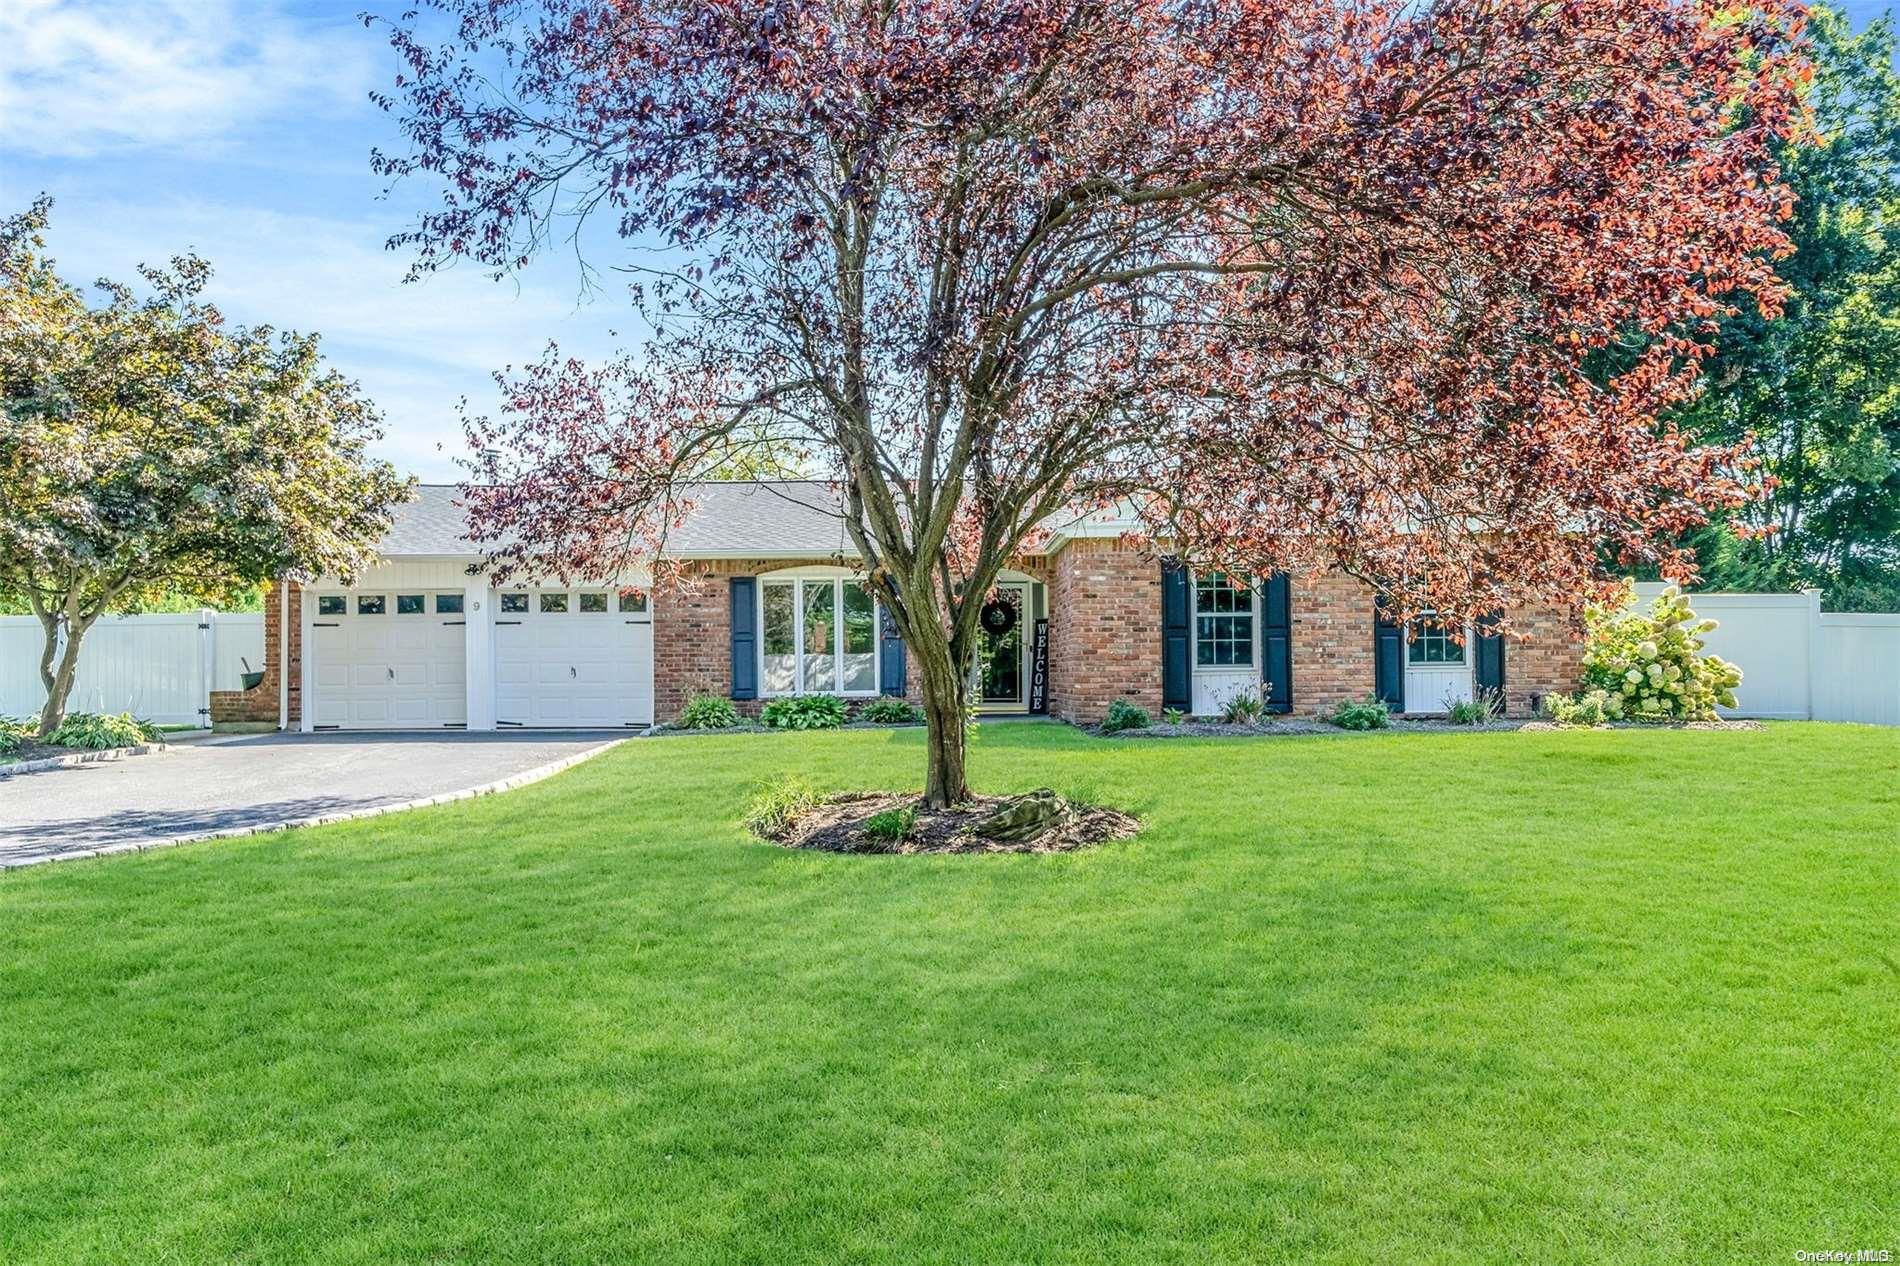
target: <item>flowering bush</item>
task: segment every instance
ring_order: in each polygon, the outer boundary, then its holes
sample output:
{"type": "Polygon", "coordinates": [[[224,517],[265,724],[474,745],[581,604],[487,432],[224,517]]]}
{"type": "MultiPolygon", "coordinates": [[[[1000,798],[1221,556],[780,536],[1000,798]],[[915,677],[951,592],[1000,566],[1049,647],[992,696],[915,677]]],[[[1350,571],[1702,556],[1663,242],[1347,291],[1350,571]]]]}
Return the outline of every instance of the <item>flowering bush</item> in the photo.
{"type": "Polygon", "coordinates": [[[1714,620],[1698,620],[1686,597],[1672,586],[1657,597],[1646,615],[1631,605],[1592,609],[1588,614],[1582,691],[1574,698],[1553,697],[1547,706],[1551,716],[1561,723],[1586,725],[1618,720],[1657,722],[1714,719],[1716,706],[1735,707],[1734,689],[1743,678],[1739,667],[1703,651],[1702,635],[1717,628],[1714,620]]]}

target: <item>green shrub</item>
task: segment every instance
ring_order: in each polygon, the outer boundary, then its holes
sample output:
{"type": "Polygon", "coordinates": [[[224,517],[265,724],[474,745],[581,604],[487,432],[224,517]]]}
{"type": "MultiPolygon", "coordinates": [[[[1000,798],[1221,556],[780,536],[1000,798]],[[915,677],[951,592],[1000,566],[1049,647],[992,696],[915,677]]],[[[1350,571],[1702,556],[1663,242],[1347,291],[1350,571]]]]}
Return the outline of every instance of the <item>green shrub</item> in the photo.
{"type": "Polygon", "coordinates": [[[133,717],[130,713],[110,714],[73,713],[68,715],[46,741],[57,746],[90,749],[106,749],[160,741],[162,736],[158,728],[150,723],[133,717]]]}
{"type": "Polygon", "coordinates": [[[1544,704],[1545,713],[1557,725],[1586,728],[1605,725],[1611,718],[1606,705],[1610,696],[1600,690],[1592,690],[1573,696],[1554,694],[1546,697],[1544,704]]]}
{"type": "Polygon", "coordinates": [[[1123,699],[1116,699],[1109,705],[1105,718],[1100,727],[1100,732],[1105,734],[1140,728],[1148,728],[1152,723],[1149,714],[1141,708],[1123,699]]]}
{"type": "Polygon", "coordinates": [[[16,751],[27,741],[33,738],[37,732],[37,724],[22,719],[0,716],[0,756],[10,755],[16,751]]]}
{"type": "Polygon", "coordinates": [[[1229,698],[1223,706],[1221,716],[1223,723],[1234,725],[1255,725],[1264,714],[1264,702],[1259,694],[1250,690],[1244,690],[1229,698]]]}
{"type": "Polygon", "coordinates": [[[1484,688],[1477,691],[1473,698],[1448,701],[1446,712],[1447,719],[1450,723],[1459,725],[1482,726],[1504,714],[1504,700],[1501,692],[1491,688],[1484,688]]]}
{"type": "Polygon", "coordinates": [[[909,836],[915,824],[917,813],[913,807],[902,807],[883,811],[865,820],[862,827],[869,837],[894,845],[900,843],[909,836]]]}
{"type": "Polygon", "coordinates": [[[1384,701],[1375,696],[1370,695],[1360,701],[1342,701],[1335,709],[1330,719],[1333,724],[1343,729],[1363,731],[1386,728],[1390,725],[1390,709],[1384,701]]]}
{"type": "Polygon", "coordinates": [[[687,729],[714,729],[729,728],[739,724],[739,714],[730,700],[716,695],[701,693],[693,695],[681,711],[677,723],[679,727],[687,729]]]}
{"type": "Polygon", "coordinates": [[[1702,635],[1717,628],[1714,620],[1698,620],[1685,597],[1672,587],[1657,597],[1646,614],[1628,604],[1593,608],[1586,613],[1586,642],[1581,693],[1570,702],[1592,699],[1608,719],[1660,722],[1715,719],[1717,706],[1736,707],[1735,687],[1743,680],[1740,668],[1704,651],[1702,635]]]}
{"type": "Polygon", "coordinates": [[[837,696],[826,694],[810,694],[772,699],[761,711],[761,721],[769,727],[792,730],[810,730],[842,727],[845,721],[846,709],[844,701],[837,696]]]}
{"type": "Polygon", "coordinates": [[[789,829],[807,812],[819,803],[819,796],[809,780],[800,775],[786,775],[761,786],[748,801],[744,815],[744,824],[754,833],[761,836],[776,836],[789,829]]]}
{"type": "Polygon", "coordinates": [[[922,722],[925,718],[922,709],[899,698],[883,697],[864,705],[858,714],[858,720],[879,724],[909,724],[922,722]]]}

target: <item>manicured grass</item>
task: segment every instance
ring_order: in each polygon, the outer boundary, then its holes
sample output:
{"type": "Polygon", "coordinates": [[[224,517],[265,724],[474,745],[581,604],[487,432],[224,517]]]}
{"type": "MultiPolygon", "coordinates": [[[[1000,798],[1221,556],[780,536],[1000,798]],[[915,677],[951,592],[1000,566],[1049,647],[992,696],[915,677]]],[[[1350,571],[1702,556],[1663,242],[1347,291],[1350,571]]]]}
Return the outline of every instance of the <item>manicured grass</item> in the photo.
{"type": "Polygon", "coordinates": [[[558,779],[501,797],[289,835],[17,872],[0,878],[0,1247],[5,1261],[1446,1261],[1790,1261],[1796,1249],[1900,1247],[1900,731],[1788,725],[1757,733],[1626,732],[1191,741],[1097,741],[1057,727],[985,727],[973,763],[982,791],[1053,787],[1139,812],[1149,825],[1138,840],[1061,857],[860,857],[793,853],[745,841],[736,823],[747,787],[794,765],[825,787],[903,787],[919,779],[920,732],[694,738],[634,743],[558,779]]]}

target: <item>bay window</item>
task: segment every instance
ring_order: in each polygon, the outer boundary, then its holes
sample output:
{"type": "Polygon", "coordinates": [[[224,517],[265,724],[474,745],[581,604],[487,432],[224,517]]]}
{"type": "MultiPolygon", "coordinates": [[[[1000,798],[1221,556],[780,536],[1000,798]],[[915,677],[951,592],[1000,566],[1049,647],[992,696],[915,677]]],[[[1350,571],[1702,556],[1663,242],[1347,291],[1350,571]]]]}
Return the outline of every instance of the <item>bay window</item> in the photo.
{"type": "Polygon", "coordinates": [[[874,694],[877,688],[877,608],[867,584],[844,577],[765,578],[760,579],[760,688],[764,695],[811,693],[874,694]]]}

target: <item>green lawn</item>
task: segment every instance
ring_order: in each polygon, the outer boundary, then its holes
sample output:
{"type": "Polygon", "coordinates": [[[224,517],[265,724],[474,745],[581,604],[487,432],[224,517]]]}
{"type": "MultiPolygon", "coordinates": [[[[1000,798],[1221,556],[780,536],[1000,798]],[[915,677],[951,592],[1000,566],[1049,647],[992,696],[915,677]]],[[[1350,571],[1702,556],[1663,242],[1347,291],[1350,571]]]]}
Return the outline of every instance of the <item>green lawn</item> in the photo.
{"type": "Polygon", "coordinates": [[[0,1260],[21,1261],[1326,1261],[1791,1261],[1796,1249],[1900,1247],[1900,731],[1788,725],[1753,733],[1627,732],[1110,743],[1046,726],[986,726],[973,758],[982,791],[1052,787],[1140,813],[1142,837],[1069,857],[863,857],[793,853],[745,841],[735,821],[748,786],[793,765],[830,788],[915,785],[920,732],[637,741],[559,778],[509,795],[332,828],[0,875],[0,1260]]]}

